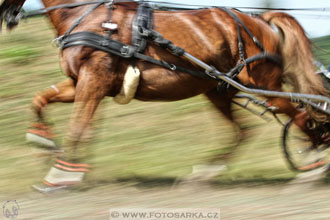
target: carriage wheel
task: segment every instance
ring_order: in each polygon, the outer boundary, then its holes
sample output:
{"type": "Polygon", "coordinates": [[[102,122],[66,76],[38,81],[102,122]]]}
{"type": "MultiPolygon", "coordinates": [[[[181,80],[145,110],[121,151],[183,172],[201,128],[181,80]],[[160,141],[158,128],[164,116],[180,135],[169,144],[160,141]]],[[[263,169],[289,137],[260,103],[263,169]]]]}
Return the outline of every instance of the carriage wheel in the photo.
{"type": "Polygon", "coordinates": [[[300,172],[304,172],[312,170],[326,165],[328,161],[326,157],[328,156],[326,151],[327,147],[322,144],[319,145],[315,148],[312,142],[308,136],[304,133],[294,124],[292,119],[285,124],[282,139],[282,145],[286,160],[289,166],[292,170],[300,172]]]}

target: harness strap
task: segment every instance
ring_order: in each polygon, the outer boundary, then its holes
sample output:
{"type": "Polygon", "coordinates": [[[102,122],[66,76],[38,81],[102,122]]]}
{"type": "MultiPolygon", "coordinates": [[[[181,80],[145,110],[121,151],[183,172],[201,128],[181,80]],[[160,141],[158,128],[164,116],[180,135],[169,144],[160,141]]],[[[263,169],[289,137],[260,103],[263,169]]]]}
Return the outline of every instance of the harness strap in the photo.
{"type": "MultiPolygon", "coordinates": [[[[239,60],[236,66],[229,72],[226,75],[232,79],[236,78],[239,73],[241,72],[244,67],[245,66],[255,61],[261,60],[262,59],[266,59],[271,61],[279,65],[283,64],[282,63],[281,58],[279,55],[275,54],[268,54],[263,46],[260,42],[250,31],[242,21],[238,17],[233,11],[227,8],[221,8],[226,12],[235,20],[237,32],[238,40],[238,42],[239,60]],[[256,45],[261,51],[262,52],[246,59],[245,60],[244,53],[244,46],[241,34],[241,27],[243,28],[256,45]]],[[[224,90],[228,85],[228,83],[224,81],[221,81],[218,86],[218,90],[224,90]]]]}
{"type": "Polygon", "coordinates": [[[161,34],[153,30],[144,30],[145,36],[150,40],[156,43],[160,46],[165,49],[168,49],[173,55],[178,56],[182,56],[185,52],[185,50],[175,45],[169,40],[165,39],[161,34]]]}
{"type": "Polygon", "coordinates": [[[64,37],[59,40],[60,48],[63,49],[74,46],[86,46],[95,48],[99,50],[119,56],[125,58],[133,58],[133,57],[164,67],[173,71],[176,70],[190,74],[194,76],[199,77],[205,79],[210,79],[210,77],[203,72],[191,70],[189,69],[171,64],[164,61],[155,59],[151,57],[138,52],[136,48],[134,47],[106,37],[92,32],[77,32],[64,37]]]}
{"type": "Polygon", "coordinates": [[[198,77],[204,79],[213,79],[215,78],[208,75],[204,72],[191,70],[183,67],[174,65],[175,64],[170,64],[164,61],[155,59],[149,56],[139,53],[134,53],[134,57],[138,58],[139,59],[144,60],[151,63],[164,67],[173,71],[178,70],[176,71],[187,73],[196,77],[198,77]]]}
{"type": "Polygon", "coordinates": [[[95,48],[124,58],[131,58],[135,52],[137,50],[132,46],[128,45],[104,36],[90,32],[84,31],[86,32],[77,32],[64,37],[60,39],[59,40],[59,44],[61,49],[64,49],[73,46],[87,46],[95,48]]]}
{"type": "Polygon", "coordinates": [[[244,63],[240,63],[236,66],[228,73],[226,75],[232,78],[239,74],[244,67],[245,66],[253,62],[263,59],[269,60],[278,65],[282,65],[282,61],[280,56],[276,54],[270,54],[266,52],[264,52],[253,56],[246,59],[244,63]]]}
{"type": "Polygon", "coordinates": [[[250,31],[242,21],[238,18],[236,14],[231,11],[230,9],[226,8],[221,8],[225,11],[231,16],[232,16],[234,20],[235,20],[237,24],[240,24],[250,37],[259,48],[263,51],[265,51],[264,47],[263,46],[260,42],[250,31]]]}
{"type": "Polygon", "coordinates": [[[83,15],[78,18],[69,29],[65,32],[64,36],[66,36],[70,34],[82,21],[84,19],[97,8],[103,4],[105,3],[103,2],[99,2],[92,6],[86,11],[85,11],[83,15]]]}

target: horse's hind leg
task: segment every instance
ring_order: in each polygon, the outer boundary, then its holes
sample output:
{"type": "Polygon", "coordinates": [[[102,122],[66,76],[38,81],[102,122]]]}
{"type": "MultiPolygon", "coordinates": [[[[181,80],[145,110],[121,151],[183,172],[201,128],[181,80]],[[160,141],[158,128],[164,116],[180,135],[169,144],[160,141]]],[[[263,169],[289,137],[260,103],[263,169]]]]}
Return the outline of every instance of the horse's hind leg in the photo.
{"type": "Polygon", "coordinates": [[[227,92],[221,94],[215,89],[212,90],[205,93],[206,97],[211,101],[216,108],[220,112],[227,118],[232,125],[234,129],[238,132],[238,138],[235,145],[226,149],[226,153],[223,153],[212,156],[210,160],[206,164],[194,165],[192,168],[192,173],[184,177],[182,180],[183,183],[194,181],[206,181],[211,179],[219,175],[223,171],[227,169],[226,165],[231,157],[232,154],[238,145],[240,141],[242,136],[240,135],[241,130],[238,124],[236,123],[232,114],[231,103],[233,96],[238,92],[230,88],[227,92]]]}
{"type": "Polygon", "coordinates": [[[56,149],[56,145],[53,139],[53,135],[49,126],[45,121],[44,117],[43,110],[48,104],[56,102],[64,102],[68,103],[74,101],[75,93],[75,87],[73,79],[68,79],[54,85],[50,86],[50,87],[39,92],[37,94],[32,101],[32,109],[35,114],[37,119],[35,123],[32,124],[26,135],[27,142],[35,143],[48,149],[52,150],[56,149]]]}
{"type": "Polygon", "coordinates": [[[221,112],[225,117],[230,122],[236,133],[235,137],[236,137],[235,143],[231,146],[229,146],[224,149],[224,153],[218,154],[213,156],[210,161],[212,164],[216,164],[221,163],[227,164],[231,158],[231,157],[244,137],[243,132],[240,126],[235,120],[232,113],[232,100],[235,95],[237,92],[237,90],[231,88],[229,89],[223,93],[219,93],[216,89],[210,91],[205,94],[208,98],[213,104],[219,112],[221,112]]]}

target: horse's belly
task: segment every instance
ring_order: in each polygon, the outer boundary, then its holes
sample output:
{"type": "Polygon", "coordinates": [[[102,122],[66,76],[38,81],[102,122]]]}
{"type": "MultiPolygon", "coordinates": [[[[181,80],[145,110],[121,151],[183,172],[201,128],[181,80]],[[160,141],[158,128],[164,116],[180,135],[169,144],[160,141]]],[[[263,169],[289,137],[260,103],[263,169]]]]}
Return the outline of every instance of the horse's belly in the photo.
{"type": "Polygon", "coordinates": [[[212,80],[207,80],[195,77],[185,73],[174,72],[160,68],[155,68],[151,69],[142,71],[140,82],[135,97],[136,99],[146,101],[174,101],[189,98],[200,94],[212,89],[216,87],[217,82],[212,80]]]}

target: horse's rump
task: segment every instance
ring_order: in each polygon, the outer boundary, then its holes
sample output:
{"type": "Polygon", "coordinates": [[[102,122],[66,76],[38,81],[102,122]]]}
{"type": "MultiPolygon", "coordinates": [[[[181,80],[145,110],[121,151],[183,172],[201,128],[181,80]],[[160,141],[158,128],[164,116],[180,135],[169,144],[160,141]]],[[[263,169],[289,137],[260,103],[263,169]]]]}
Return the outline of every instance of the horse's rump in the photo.
{"type": "Polygon", "coordinates": [[[315,74],[316,70],[314,63],[313,57],[313,53],[311,49],[310,41],[307,37],[304,30],[295,18],[288,14],[280,12],[269,12],[263,14],[262,18],[269,23],[274,25],[278,28],[281,41],[283,57],[284,57],[284,66],[285,73],[284,75],[288,82],[293,85],[297,92],[312,94],[319,94],[324,95],[326,94],[324,88],[323,88],[321,79],[315,74]]]}
{"type": "MultiPolygon", "coordinates": [[[[279,35],[281,40],[282,52],[284,60],[284,75],[283,80],[290,85],[296,92],[328,96],[326,89],[319,74],[316,74],[316,68],[314,62],[314,58],[310,41],[307,37],[304,30],[295,18],[288,14],[280,12],[269,12],[262,15],[262,18],[269,23],[276,26],[279,32],[279,35]]],[[[309,114],[315,119],[319,121],[329,121],[329,115],[317,112],[312,107],[307,107],[309,114]]]]}

